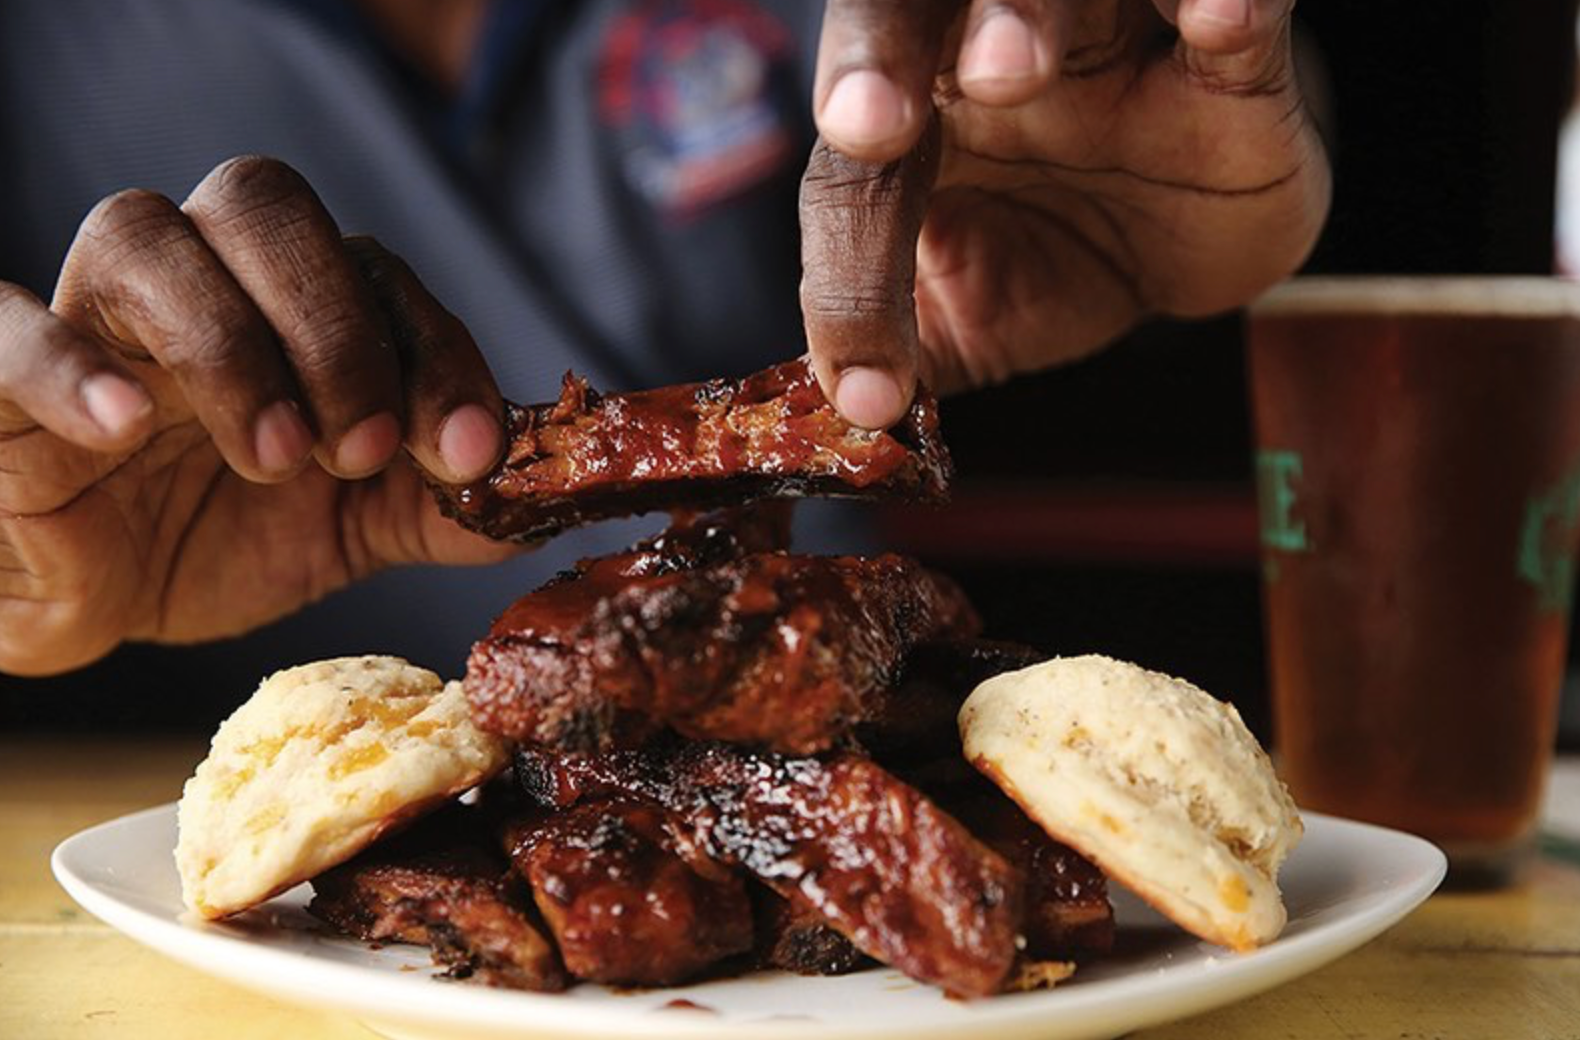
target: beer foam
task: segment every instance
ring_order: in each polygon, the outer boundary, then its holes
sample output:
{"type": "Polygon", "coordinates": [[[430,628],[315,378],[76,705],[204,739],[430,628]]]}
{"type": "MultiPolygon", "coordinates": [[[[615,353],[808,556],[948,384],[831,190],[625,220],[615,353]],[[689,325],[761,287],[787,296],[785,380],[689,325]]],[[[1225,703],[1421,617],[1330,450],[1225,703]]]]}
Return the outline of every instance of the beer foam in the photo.
{"type": "Polygon", "coordinates": [[[1331,317],[1347,314],[1370,316],[1550,319],[1580,317],[1580,282],[1535,276],[1385,276],[1353,275],[1294,278],[1275,287],[1252,304],[1249,311],[1253,318],[1315,316],[1331,317]]]}

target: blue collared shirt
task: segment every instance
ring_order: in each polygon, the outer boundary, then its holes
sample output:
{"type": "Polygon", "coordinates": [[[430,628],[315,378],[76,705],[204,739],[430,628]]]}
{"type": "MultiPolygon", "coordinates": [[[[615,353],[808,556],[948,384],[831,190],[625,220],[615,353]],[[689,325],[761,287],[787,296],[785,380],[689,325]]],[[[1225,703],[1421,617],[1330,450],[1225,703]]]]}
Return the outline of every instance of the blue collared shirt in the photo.
{"type": "MultiPolygon", "coordinates": [[[[349,0],[4,0],[0,19],[0,276],[47,296],[79,220],[100,197],[133,185],[181,199],[215,164],[240,153],[266,153],[289,162],[308,177],[346,233],[371,233],[407,259],[440,300],[467,322],[507,396],[523,401],[550,398],[567,367],[613,389],[742,372],[801,352],[795,189],[813,138],[808,109],[820,6],[799,0],[494,0],[464,85],[455,99],[441,99],[394,58],[349,0]]],[[[421,569],[389,573],[241,643],[205,652],[229,682],[250,684],[269,668],[336,653],[392,650],[456,675],[469,643],[510,600],[577,556],[611,549],[655,521],[583,532],[505,567],[484,571],[421,569]]]]}

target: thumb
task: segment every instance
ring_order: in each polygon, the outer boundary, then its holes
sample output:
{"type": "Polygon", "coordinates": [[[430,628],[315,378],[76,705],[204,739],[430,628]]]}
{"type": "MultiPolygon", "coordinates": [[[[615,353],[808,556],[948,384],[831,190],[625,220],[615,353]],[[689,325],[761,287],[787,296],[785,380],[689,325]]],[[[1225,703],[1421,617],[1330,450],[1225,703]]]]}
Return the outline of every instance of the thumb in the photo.
{"type": "Polygon", "coordinates": [[[801,185],[800,206],[803,258],[801,299],[811,359],[824,394],[847,421],[864,428],[881,429],[899,420],[908,408],[917,381],[918,343],[915,303],[916,248],[936,172],[940,138],[936,117],[910,152],[893,162],[873,163],[850,159],[819,139],[801,185]]]}
{"type": "Polygon", "coordinates": [[[1190,72],[1199,77],[1236,91],[1270,91],[1285,80],[1289,72],[1289,35],[1293,0],[1153,0],[1158,8],[1178,29],[1185,46],[1190,72]]]}

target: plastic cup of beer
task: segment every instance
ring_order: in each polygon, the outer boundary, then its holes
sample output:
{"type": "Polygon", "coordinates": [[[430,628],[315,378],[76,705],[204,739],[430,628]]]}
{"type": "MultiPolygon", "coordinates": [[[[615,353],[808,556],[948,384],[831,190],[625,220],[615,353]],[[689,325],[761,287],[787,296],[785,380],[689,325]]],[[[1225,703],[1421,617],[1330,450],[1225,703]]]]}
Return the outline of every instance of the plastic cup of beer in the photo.
{"type": "Polygon", "coordinates": [[[1496,885],[1514,880],[1534,849],[1539,802],[1554,746],[1580,519],[1580,285],[1539,277],[1295,278],[1253,305],[1247,325],[1275,747],[1283,774],[1303,807],[1416,832],[1438,843],[1449,856],[1451,885],[1496,885]]]}

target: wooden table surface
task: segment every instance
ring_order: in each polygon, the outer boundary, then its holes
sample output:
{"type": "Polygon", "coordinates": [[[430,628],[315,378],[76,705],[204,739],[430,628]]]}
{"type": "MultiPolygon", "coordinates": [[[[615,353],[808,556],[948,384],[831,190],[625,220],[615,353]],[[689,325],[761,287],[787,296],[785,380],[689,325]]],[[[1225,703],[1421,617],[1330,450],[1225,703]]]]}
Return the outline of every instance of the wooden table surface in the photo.
{"type": "MultiPolygon", "coordinates": [[[[130,811],[172,800],[204,749],[198,741],[25,739],[0,737],[0,1039],[90,1038],[365,1040],[375,1035],[348,1018],[295,1008],[209,978],[146,950],[93,919],[74,904],[50,876],[48,861],[53,845],[77,830],[130,811]]],[[[1571,843],[1548,842],[1548,853],[1521,887],[1491,894],[1439,894],[1392,931],[1334,964],[1257,998],[1135,1036],[1148,1040],[1580,1040],[1580,859],[1571,843]]]]}

